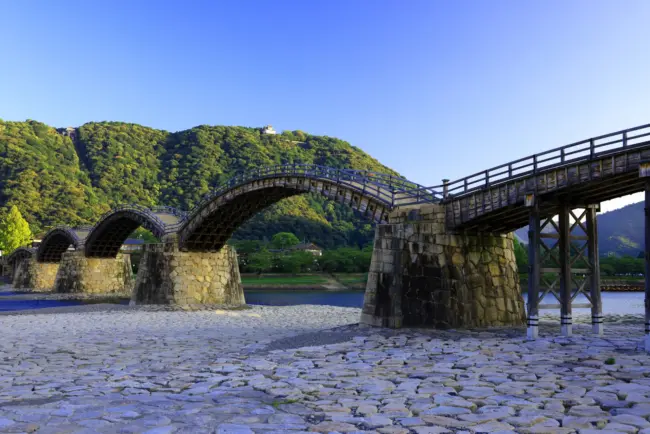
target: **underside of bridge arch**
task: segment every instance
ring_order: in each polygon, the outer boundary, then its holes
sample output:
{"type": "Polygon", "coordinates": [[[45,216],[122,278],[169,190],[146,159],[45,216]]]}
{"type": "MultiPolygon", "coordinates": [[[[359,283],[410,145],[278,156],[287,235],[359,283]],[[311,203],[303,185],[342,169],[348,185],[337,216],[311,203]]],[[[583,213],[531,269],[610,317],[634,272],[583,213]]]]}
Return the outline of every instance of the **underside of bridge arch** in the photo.
{"type": "Polygon", "coordinates": [[[273,204],[285,198],[310,192],[319,193],[336,201],[346,203],[361,214],[376,222],[386,221],[388,206],[371,198],[365,196],[359,191],[353,189],[305,179],[297,181],[289,185],[258,185],[244,186],[240,191],[236,191],[217,197],[196,214],[180,232],[180,245],[183,250],[194,251],[218,251],[224,246],[235,230],[256,214],[273,204]]]}
{"type": "Polygon", "coordinates": [[[272,187],[237,196],[223,206],[217,208],[210,216],[203,219],[194,229],[183,242],[183,248],[192,251],[214,251],[222,248],[235,230],[254,215],[282,199],[302,193],[302,191],[280,187],[272,187]]]}
{"type": "Polygon", "coordinates": [[[7,257],[7,263],[13,266],[14,265],[18,262],[29,258],[33,256],[33,252],[25,248],[19,248],[7,257]]]}
{"type": "Polygon", "coordinates": [[[139,213],[126,211],[113,214],[106,218],[89,233],[85,245],[85,253],[87,257],[111,258],[115,258],[118,254],[123,244],[132,232],[141,227],[151,231],[156,236],[161,238],[164,233],[164,228],[159,227],[157,223],[153,221],[147,216],[139,213]]]}
{"type": "Polygon", "coordinates": [[[39,246],[36,256],[37,262],[58,263],[60,262],[64,251],[65,253],[72,244],[76,249],[76,241],[70,234],[63,230],[59,231],[58,230],[49,234],[48,233],[39,246]]]}

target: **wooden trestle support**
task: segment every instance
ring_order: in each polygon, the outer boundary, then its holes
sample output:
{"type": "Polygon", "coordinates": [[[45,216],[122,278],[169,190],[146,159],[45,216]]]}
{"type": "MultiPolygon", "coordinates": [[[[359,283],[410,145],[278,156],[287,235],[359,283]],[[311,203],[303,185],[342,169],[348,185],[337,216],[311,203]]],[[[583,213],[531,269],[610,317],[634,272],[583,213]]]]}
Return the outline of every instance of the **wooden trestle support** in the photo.
{"type": "Polygon", "coordinates": [[[561,332],[563,336],[572,336],[572,308],[591,308],[592,332],[597,335],[603,335],[603,326],[596,216],[599,206],[591,204],[574,210],[565,200],[557,204],[557,223],[552,216],[542,219],[539,212],[538,199],[534,194],[526,194],[526,205],[530,207],[528,252],[529,258],[527,316],[527,335],[531,340],[538,337],[539,310],[561,308],[561,332]],[[558,303],[544,304],[542,300],[551,294],[558,303]],[[581,293],[586,299],[588,303],[573,303],[581,293]]]}

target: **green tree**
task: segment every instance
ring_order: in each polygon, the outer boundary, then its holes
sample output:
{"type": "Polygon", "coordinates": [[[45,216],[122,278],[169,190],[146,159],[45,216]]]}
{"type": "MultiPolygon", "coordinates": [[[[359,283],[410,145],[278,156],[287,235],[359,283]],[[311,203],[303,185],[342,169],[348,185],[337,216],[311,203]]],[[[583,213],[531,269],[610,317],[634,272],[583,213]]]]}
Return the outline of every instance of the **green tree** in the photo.
{"type": "Polygon", "coordinates": [[[263,251],[250,254],[248,258],[248,261],[246,266],[248,271],[254,271],[252,272],[262,273],[268,271],[272,268],[272,256],[269,252],[263,251]]]}
{"type": "Polygon", "coordinates": [[[157,237],[153,235],[150,231],[144,228],[140,227],[130,234],[129,238],[142,239],[146,244],[153,243],[158,243],[161,241],[157,237]]]}
{"type": "Polygon", "coordinates": [[[517,266],[519,273],[528,272],[528,257],[527,246],[522,245],[515,237],[514,242],[514,252],[517,266]]]}
{"type": "Polygon", "coordinates": [[[271,242],[272,246],[277,249],[287,249],[291,247],[300,243],[300,241],[293,233],[287,232],[280,232],[273,235],[271,242]]]}
{"type": "Polygon", "coordinates": [[[279,271],[296,274],[296,273],[313,271],[315,267],[315,258],[311,253],[299,251],[295,251],[285,255],[281,255],[278,260],[280,270],[279,271]]]}
{"type": "Polygon", "coordinates": [[[22,246],[28,245],[32,238],[32,234],[27,222],[22,216],[18,209],[14,204],[10,209],[3,217],[0,221],[0,249],[8,253],[22,246]]]}
{"type": "Polygon", "coordinates": [[[249,255],[258,251],[262,249],[262,242],[258,240],[243,240],[239,241],[235,241],[232,243],[236,250],[239,255],[249,255]]]}

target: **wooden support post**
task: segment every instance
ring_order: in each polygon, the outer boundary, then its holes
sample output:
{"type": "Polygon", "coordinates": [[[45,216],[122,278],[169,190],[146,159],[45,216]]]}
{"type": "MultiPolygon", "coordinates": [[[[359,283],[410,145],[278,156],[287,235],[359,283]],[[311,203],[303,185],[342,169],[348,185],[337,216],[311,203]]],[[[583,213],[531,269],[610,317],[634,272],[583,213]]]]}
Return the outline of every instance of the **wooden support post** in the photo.
{"type": "Polygon", "coordinates": [[[645,339],[644,344],[646,352],[650,352],[650,160],[639,161],[639,177],[644,178],[645,184],[645,203],[644,207],[645,215],[644,221],[645,225],[645,244],[644,249],[645,267],[645,271],[644,275],[645,279],[645,339]]]}
{"type": "Polygon", "coordinates": [[[590,265],[590,292],[592,308],[592,332],[596,335],[603,336],[603,327],[602,304],[600,286],[600,276],[599,257],[597,231],[597,215],[598,205],[589,205],[586,210],[587,235],[588,239],[588,258],[590,265]]]}
{"type": "Polygon", "coordinates": [[[569,206],[568,202],[563,201],[560,205],[559,212],[559,250],[560,272],[560,293],[561,315],[561,332],[563,336],[572,336],[571,289],[572,278],[571,274],[570,251],[570,235],[569,206]]]}
{"type": "Polygon", "coordinates": [[[529,219],[528,242],[528,289],[527,312],[527,339],[536,339],[538,335],[539,309],[539,294],[540,272],[539,250],[540,234],[540,225],[539,210],[536,202],[530,210],[529,219]]]}
{"type": "Polygon", "coordinates": [[[645,261],[645,295],[645,350],[650,353],[650,177],[645,178],[645,245],[644,249],[645,253],[644,255],[645,261]]]}

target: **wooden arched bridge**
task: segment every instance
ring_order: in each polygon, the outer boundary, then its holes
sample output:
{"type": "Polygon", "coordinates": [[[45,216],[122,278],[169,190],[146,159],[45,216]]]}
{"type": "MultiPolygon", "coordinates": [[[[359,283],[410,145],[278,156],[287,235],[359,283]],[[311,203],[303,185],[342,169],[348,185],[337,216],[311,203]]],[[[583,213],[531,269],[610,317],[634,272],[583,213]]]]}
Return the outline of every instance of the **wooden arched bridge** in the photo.
{"type": "MultiPolygon", "coordinates": [[[[596,212],[601,201],[645,190],[649,199],[650,124],[581,141],[514,161],[450,182],[445,179],[440,186],[426,187],[393,175],[313,165],[294,164],[262,168],[236,176],[207,195],[193,210],[186,212],[167,207],[147,208],[135,205],[121,206],[104,215],[94,226],[82,228],[56,228],[48,232],[35,254],[36,263],[58,263],[71,246],[86,258],[115,258],[123,242],[136,227],[145,227],[162,239],[167,247],[149,248],[151,255],[158,254],[158,259],[142,265],[150,271],[155,264],[163,268],[176,267],[183,253],[201,255],[224,251],[226,242],[237,228],[256,213],[285,197],[311,192],[347,204],[372,221],[379,223],[364,310],[364,322],[398,325],[404,323],[462,325],[493,323],[515,323],[526,316],[531,338],[537,335],[538,308],[561,306],[563,333],[571,334],[571,305],[579,294],[585,295],[592,310],[594,332],[602,333],[596,229],[596,212]],[[529,239],[530,264],[527,315],[509,292],[514,257],[510,254],[513,239],[505,234],[526,224],[530,226],[529,239]],[[575,268],[576,258],[584,258],[588,266],[581,269],[575,268]],[[557,306],[541,303],[547,297],[557,298],[557,306]],[[481,291],[497,295],[484,301],[481,291]],[[543,278],[553,273],[558,277],[547,281],[543,278]],[[555,228],[557,233],[550,233],[544,228],[555,228]],[[175,258],[164,263],[164,255],[175,258]]],[[[165,300],[173,302],[172,289],[165,287],[165,300]]],[[[149,294],[146,300],[165,301],[149,294]]],[[[170,288],[190,284],[174,282],[170,288]]],[[[647,325],[650,331],[650,310],[647,325]]]]}
{"type": "Polygon", "coordinates": [[[253,215],[284,198],[305,193],[317,193],[335,201],[345,203],[373,222],[386,223],[390,212],[397,207],[425,203],[438,203],[442,198],[441,193],[395,176],[375,172],[335,168],[315,165],[292,164],[262,168],[235,176],[204,197],[192,211],[187,212],[170,207],[157,207],[149,208],[138,205],[122,205],[105,213],[92,227],[57,227],[47,232],[40,244],[36,254],[37,262],[60,262],[63,253],[70,248],[83,249],[87,257],[115,257],[123,243],[136,228],[143,227],[160,239],[177,233],[180,248],[189,251],[216,251],[222,248],[235,230],[253,215]]]}

